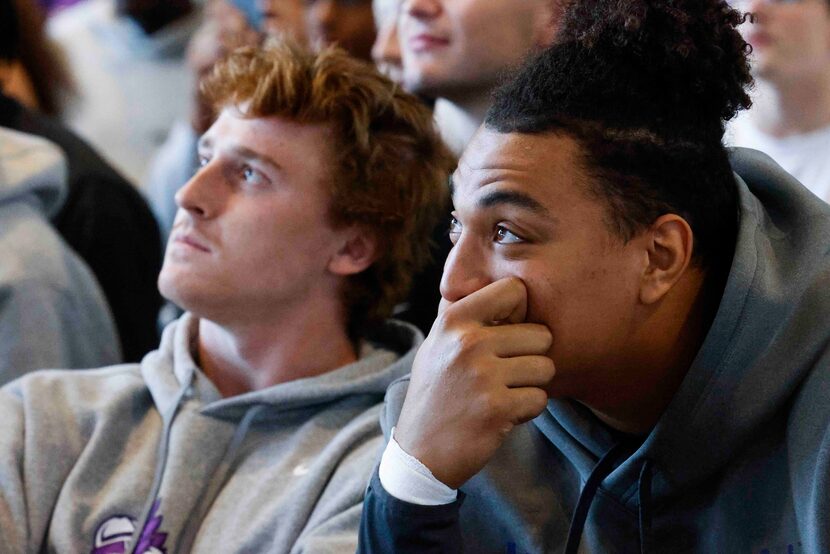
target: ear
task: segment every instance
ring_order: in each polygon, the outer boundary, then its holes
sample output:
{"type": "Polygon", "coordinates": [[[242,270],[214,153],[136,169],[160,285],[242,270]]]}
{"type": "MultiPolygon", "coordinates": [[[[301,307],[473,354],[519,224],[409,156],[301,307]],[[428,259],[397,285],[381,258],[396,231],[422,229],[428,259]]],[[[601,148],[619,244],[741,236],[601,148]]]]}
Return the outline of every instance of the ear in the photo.
{"type": "Polygon", "coordinates": [[[331,258],[327,267],[330,272],[336,275],[345,276],[356,274],[366,270],[377,258],[377,239],[367,231],[358,227],[353,227],[344,232],[345,240],[341,247],[331,258]]]}
{"type": "Polygon", "coordinates": [[[694,243],[692,230],[688,223],[681,216],[674,214],[667,214],[658,218],[646,232],[646,245],[648,261],[641,283],[640,300],[645,304],[652,304],[662,299],[672,288],[686,271],[691,261],[694,243]]]}

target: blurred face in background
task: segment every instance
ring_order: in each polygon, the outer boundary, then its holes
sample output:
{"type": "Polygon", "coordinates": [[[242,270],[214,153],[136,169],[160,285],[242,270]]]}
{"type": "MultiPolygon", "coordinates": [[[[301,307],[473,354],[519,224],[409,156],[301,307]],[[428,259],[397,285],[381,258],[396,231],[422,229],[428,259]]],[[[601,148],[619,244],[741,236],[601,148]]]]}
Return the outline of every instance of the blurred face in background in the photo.
{"type": "Polygon", "coordinates": [[[336,43],[354,57],[371,61],[371,52],[375,39],[375,27],[371,0],[305,0],[305,15],[307,36],[311,46],[320,47],[336,43]]]}
{"type": "Polygon", "coordinates": [[[372,50],[372,58],[378,68],[393,81],[403,84],[403,73],[400,44],[398,37],[398,18],[400,6],[400,0],[373,0],[373,7],[374,17],[377,30],[377,35],[372,50]]]}
{"type": "Polygon", "coordinates": [[[794,1],[772,0],[739,0],[733,3],[737,9],[754,13],[754,22],[748,21],[741,26],[741,32],[753,49],[751,58],[755,75],[760,78],[774,81],[791,79],[830,72],[830,0],[802,0],[794,1]]]}
{"type": "Polygon", "coordinates": [[[256,4],[262,16],[262,31],[271,36],[288,35],[301,44],[306,42],[305,13],[303,0],[256,0],[256,4]]]}
{"type": "Polygon", "coordinates": [[[554,0],[403,0],[398,29],[402,56],[405,86],[410,90],[428,96],[456,99],[470,93],[480,95],[482,90],[489,91],[504,71],[520,63],[528,53],[551,42],[553,38],[556,8],[554,0]]]}

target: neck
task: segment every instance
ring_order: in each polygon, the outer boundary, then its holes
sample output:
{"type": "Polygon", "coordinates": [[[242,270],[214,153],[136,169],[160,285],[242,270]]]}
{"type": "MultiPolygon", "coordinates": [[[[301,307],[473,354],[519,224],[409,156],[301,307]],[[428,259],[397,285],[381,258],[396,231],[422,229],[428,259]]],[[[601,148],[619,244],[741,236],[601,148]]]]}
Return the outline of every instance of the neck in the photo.
{"type": "Polygon", "coordinates": [[[758,99],[749,113],[756,126],[764,132],[778,138],[807,133],[830,125],[830,70],[822,74],[788,80],[782,83],[758,79],[758,99]]]}
{"type": "Polygon", "coordinates": [[[613,386],[601,387],[609,393],[585,403],[599,419],[614,429],[625,433],[641,435],[647,434],[659,420],[678,390],[701,346],[716,312],[722,292],[722,287],[710,295],[704,290],[702,272],[692,269],[690,275],[675,285],[674,295],[650,313],[646,324],[633,336],[631,342],[633,354],[619,366],[612,378],[613,386]]]}
{"type": "Polygon", "coordinates": [[[349,339],[341,319],[332,317],[330,311],[327,316],[295,318],[284,318],[280,321],[257,322],[227,326],[205,319],[200,319],[198,349],[199,365],[224,397],[233,396],[298,379],[316,376],[331,371],[356,360],[355,348],[349,339]]]}

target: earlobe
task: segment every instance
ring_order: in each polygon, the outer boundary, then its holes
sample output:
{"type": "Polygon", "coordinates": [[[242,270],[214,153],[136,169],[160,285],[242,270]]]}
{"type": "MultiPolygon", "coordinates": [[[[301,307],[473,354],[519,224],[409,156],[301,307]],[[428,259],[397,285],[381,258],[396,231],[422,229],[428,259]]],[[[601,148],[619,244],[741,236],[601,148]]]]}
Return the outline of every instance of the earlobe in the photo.
{"type": "Polygon", "coordinates": [[[339,250],[333,255],[328,264],[328,270],[335,275],[346,276],[362,272],[374,263],[377,258],[377,240],[366,231],[355,227],[347,234],[346,239],[339,250]]]}
{"type": "Polygon", "coordinates": [[[652,304],[662,299],[672,288],[684,274],[688,268],[692,258],[694,238],[691,228],[683,218],[675,214],[666,214],[656,220],[647,232],[647,249],[648,263],[641,283],[640,300],[645,304],[652,304]]]}

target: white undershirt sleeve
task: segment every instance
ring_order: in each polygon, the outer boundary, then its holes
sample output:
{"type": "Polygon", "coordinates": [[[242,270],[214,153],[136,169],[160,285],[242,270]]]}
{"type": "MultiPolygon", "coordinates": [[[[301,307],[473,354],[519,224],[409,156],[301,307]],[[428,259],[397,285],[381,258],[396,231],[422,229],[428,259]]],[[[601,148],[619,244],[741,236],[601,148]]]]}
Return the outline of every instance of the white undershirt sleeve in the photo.
{"type": "Polygon", "coordinates": [[[379,478],[384,489],[391,495],[400,500],[414,504],[430,506],[450,504],[457,500],[457,491],[449,487],[434,477],[430,470],[416,458],[405,452],[396,441],[394,437],[395,428],[393,428],[390,440],[382,456],[379,471],[379,478]]]}

